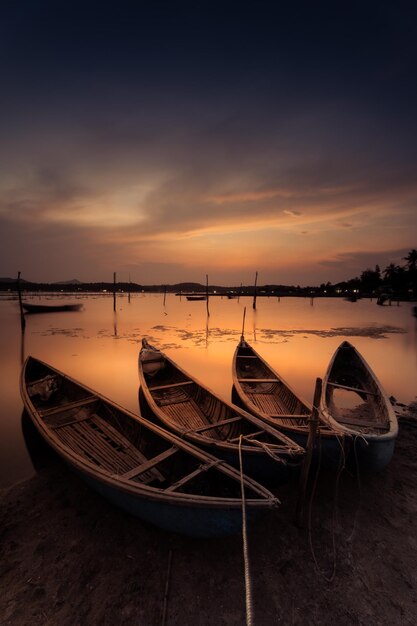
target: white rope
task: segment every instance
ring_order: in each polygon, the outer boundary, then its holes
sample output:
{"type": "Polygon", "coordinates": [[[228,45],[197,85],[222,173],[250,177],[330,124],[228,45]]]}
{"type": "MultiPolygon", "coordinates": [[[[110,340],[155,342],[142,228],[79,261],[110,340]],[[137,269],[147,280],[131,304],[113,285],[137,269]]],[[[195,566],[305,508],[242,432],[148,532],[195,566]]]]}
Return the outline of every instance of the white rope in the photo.
{"type": "Polygon", "coordinates": [[[247,531],[246,510],[246,506],[244,486],[242,456],[241,448],[242,444],[242,435],[239,436],[239,451],[240,473],[242,508],[242,524],[243,546],[244,567],[245,583],[246,616],[246,626],[253,626],[252,587],[250,573],[250,567],[248,549],[247,531]]]}

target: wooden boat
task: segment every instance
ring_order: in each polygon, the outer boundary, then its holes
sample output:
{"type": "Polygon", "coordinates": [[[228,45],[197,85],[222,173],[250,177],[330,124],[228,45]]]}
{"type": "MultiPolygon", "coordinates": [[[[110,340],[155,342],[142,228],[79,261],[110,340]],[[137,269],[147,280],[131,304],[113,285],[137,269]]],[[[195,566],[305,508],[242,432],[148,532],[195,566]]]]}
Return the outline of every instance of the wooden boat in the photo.
{"type": "Polygon", "coordinates": [[[140,397],[142,413],[160,421],[165,426],[183,438],[218,456],[235,466],[239,467],[239,440],[242,434],[243,440],[241,448],[245,473],[261,481],[280,482],[287,480],[304,457],[305,450],[271,426],[230,403],[226,402],[183,370],[166,355],[143,340],[143,344],[139,357],[140,397]]]}
{"type": "Polygon", "coordinates": [[[380,471],[389,463],[393,454],[398,430],[398,422],[393,408],[386,394],[376,376],[359,352],[349,342],[344,341],[337,349],[330,362],[323,382],[320,409],[322,417],[330,427],[338,428],[353,437],[350,453],[350,460],[363,469],[380,471]]]}
{"type": "Polygon", "coordinates": [[[83,305],[81,304],[50,305],[42,304],[22,303],[22,306],[26,313],[32,314],[39,313],[60,312],[77,311],[81,310],[83,305]]]}
{"type": "MultiPolygon", "coordinates": [[[[245,339],[242,335],[234,354],[232,366],[233,388],[232,397],[234,402],[263,421],[275,427],[303,447],[306,447],[310,428],[309,421],[312,411],[311,406],[301,399],[284,379],[263,359],[245,339]]],[[[345,451],[346,443],[340,429],[329,427],[324,421],[320,419],[318,434],[316,438],[313,457],[329,470],[338,466],[345,451]]]]}
{"type": "Polygon", "coordinates": [[[206,301],[207,299],[208,298],[204,295],[190,295],[185,298],[189,301],[206,301]]]}
{"type": "MultiPolygon", "coordinates": [[[[51,447],[92,487],[115,504],[135,515],[164,529],[194,536],[214,536],[232,533],[241,529],[242,505],[240,473],[212,455],[207,454],[156,425],[150,423],[142,417],[133,414],[43,362],[29,356],[21,370],[21,392],[25,406],[36,428],[51,447]]],[[[246,508],[249,521],[279,502],[267,489],[243,475],[243,480],[246,496],[246,508]]]]}

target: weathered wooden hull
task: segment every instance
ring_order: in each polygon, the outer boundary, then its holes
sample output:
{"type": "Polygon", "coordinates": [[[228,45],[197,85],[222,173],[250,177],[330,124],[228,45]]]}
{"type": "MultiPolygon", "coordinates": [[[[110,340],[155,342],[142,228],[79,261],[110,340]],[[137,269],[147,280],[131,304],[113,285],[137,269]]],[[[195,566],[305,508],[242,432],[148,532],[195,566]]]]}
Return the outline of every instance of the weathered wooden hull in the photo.
{"type": "MultiPolygon", "coordinates": [[[[87,484],[113,504],[130,514],[161,529],[188,536],[205,538],[226,536],[242,532],[242,510],[235,507],[229,509],[216,507],[197,508],[183,504],[176,505],[168,502],[140,498],[135,495],[115,489],[108,485],[84,474],[78,472],[80,476],[87,484]]],[[[262,511],[249,510],[247,514],[247,520],[249,524],[253,523],[262,515],[262,511]]]]}
{"type": "Polygon", "coordinates": [[[349,466],[352,470],[360,472],[379,472],[386,468],[391,460],[395,451],[396,437],[380,441],[376,440],[370,440],[362,436],[353,436],[347,460],[349,466]]]}
{"type": "Polygon", "coordinates": [[[141,417],[134,415],[46,364],[29,357],[22,370],[21,385],[22,396],[29,416],[42,437],[70,468],[98,492],[126,511],[163,529],[194,536],[221,536],[241,530],[242,513],[241,479],[245,487],[247,516],[250,522],[277,505],[278,501],[269,491],[214,457],[201,451],[141,417]],[[32,375],[38,367],[42,377],[32,375]]]}
{"type": "Polygon", "coordinates": [[[244,471],[256,480],[269,484],[279,484],[286,481],[297,472],[306,451],[272,426],[264,423],[255,416],[224,400],[183,370],[168,357],[145,341],[139,357],[139,370],[140,386],[139,397],[141,412],[147,417],[162,424],[171,431],[235,467],[239,469],[239,437],[243,436],[241,448],[244,471]]]}
{"type": "MultiPolygon", "coordinates": [[[[311,408],[295,394],[294,390],[282,378],[242,337],[235,351],[232,364],[233,378],[232,401],[239,406],[275,428],[297,443],[301,447],[306,448],[309,434],[309,426],[308,422],[311,412],[311,408]],[[248,377],[251,381],[247,384],[242,376],[248,377]],[[243,361],[244,365],[240,364],[239,359],[243,361]]],[[[321,422],[315,442],[312,461],[325,469],[336,470],[344,460],[347,448],[347,440],[335,431],[329,431],[328,426],[321,422]]]]}
{"type": "Polygon", "coordinates": [[[337,349],[330,362],[324,378],[320,403],[320,411],[323,419],[332,427],[338,428],[351,439],[348,457],[348,464],[354,468],[365,471],[382,471],[389,463],[393,455],[398,431],[398,422],[388,397],[376,376],[359,352],[349,342],[344,341],[337,349]],[[352,394],[357,399],[357,405],[352,408],[339,408],[333,396],[336,391],[352,394]]]}
{"type": "MultiPolygon", "coordinates": [[[[284,484],[296,478],[299,474],[304,453],[292,455],[290,451],[280,454],[279,460],[273,458],[261,450],[253,450],[244,445],[242,449],[242,469],[244,473],[262,484],[273,486],[284,484]]],[[[205,452],[215,456],[240,471],[239,446],[223,445],[219,442],[201,439],[197,441],[193,438],[186,436],[184,437],[205,452]]],[[[148,403],[141,387],[139,393],[139,400],[140,412],[147,419],[157,424],[161,423],[169,429],[169,424],[159,418],[158,414],[154,412],[148,403]]]]}

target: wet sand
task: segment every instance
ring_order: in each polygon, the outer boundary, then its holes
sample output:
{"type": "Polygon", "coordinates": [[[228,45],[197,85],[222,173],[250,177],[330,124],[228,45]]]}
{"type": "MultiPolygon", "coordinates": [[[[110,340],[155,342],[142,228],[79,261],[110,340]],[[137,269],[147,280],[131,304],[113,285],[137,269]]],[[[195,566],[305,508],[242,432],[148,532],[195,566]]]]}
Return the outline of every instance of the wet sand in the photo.
{"type": "MultiPolygon", "coordinates": [[[[189,539],[158,530],[112,507],[56,459],[51,461],[32,478],[0,493],[0,623],[5,626],[50,625],[161,625],[166,585],[169,580],[165,624],[170,625],[241,625],[245,623],[245,592],[241,537],[212,540],[189,539]],[[170,553],[173,561],[168,576],[170,553]]],[[[379,475],[363,475],[358,478],[344,470],[337,486],[334,474],[320,473],[311,505],[311,529],[295,527],[296,485],[286,485],[277,492],[283,504],[249,531],[249,542],[255,625],[283,624],[346,625],[411,625],[417,623],[417,420],[401,418],[399,437],[394,457],[389,467],[379,475]]]]}

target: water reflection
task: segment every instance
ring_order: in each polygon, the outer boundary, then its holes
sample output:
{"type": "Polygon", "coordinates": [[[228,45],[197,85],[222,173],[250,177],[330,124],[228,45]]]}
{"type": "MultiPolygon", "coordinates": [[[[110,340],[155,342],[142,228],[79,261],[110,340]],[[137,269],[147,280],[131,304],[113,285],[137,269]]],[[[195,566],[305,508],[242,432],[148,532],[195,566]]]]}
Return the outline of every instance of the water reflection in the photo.
{"type": "Polygon", "coordinates": [[[23,365],[25,360],[25,328],[22,328],[21,334],[20,347],[20,361],[21,365],[23,365]]]}
{"type": "Polygon", "coordinates": [[[117,338],[117,313],[115,310],[113,313],[113,325],[114,337],[117,338]]]}
{"type": "Polygon", "coordinates": [[[16,472],[10,468],[17,463],[28,467],[20,422],[22,406],[19,391],[19,372],[26,356],[30,354],[50,364],[134,412],[138,411],[137,385],[137,362],[141,338],[145,337],[175,359],[182,368],[191,373],[223,398],[229,401],[232,384],[231,366],[233,354],[243,329],[257,345],[257,351],[305,398],[312,398],[315,378],[323,376],[331,356],[342,341],[347,338],[363,355],[381,381],[388,394],[395,396],[400,402],[408,403],[415,399],[417,372],[417,321],[411,304],[378,307],[368,300],[361,299],[354,305],[343,300],[315,298],[314,309],[310,307],[309,298],[257,298],[257,309],[252,310],[252,297],[242,296],[238,299],[210,297],[210,317],[204,307],[173,295],[164,303],[164,293],[132,296],[130,306],[114,311],[111,305],[112,293],[81,298],[87,305],[83,312],[63,312],[31,317],[24,334],[21,333],[18,301],[9,299],[0,300],[0,389],[2,400],[0,407],[0,485],[22,478],[22,471],[16,472]]]}
{"type": "Polygon", "coordinates": [[[205,345],[207,350],[209,343],[209,315],[207,315],[206,320],[206,341],[205,345]]]}

